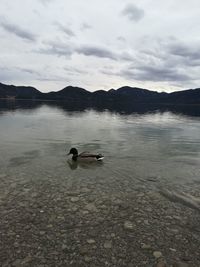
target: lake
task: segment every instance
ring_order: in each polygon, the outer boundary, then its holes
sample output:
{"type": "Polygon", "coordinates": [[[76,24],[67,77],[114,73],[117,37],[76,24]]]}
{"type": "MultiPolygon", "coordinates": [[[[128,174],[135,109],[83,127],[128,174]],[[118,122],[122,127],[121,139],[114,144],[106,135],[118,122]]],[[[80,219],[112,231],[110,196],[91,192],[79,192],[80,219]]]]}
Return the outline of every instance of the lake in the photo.
{"type": "MultiPolygon", "coordinates": [[[[32,227],[37,225],[39,238],[35,242],[39,244],[44,237],[39,235],[47,232],[55,224],[54,233],[61,230],[64,222],[70,226],[84,224],[85,220],[93,225],[94,216],[89,213],[95,213],[97,222],[102,224],[106,221],[105,216],[111,216],[109,220],[118,222],[119,226],[128,223],[124,227],[131,230],[131,221],[135,226],[137,223],[136,216],[141,207],[149,205],[151,215],[159,209],[163,218],[166,206],[168,211],[164,216],[172,216],[168,226],[163,223],[167,228],[172,222],[173,228],[178,225],[174,216],[180,216],[180,220],[186,220],[188,216],[199,216],[196,211],[200,202],[194,197],[199,197],[200,175],[200,117],[194,117],[173,113],[169,111],[140,114],[134,113],[130,114],[111,112],[109,110],[97,111],[93,109],[73,110],[57,105],[49,105],[45,103],[37,105],[19,104],[10,101],[9,105],[1,105],[0,112],[0,146],[1,150],[0,163],[0,179],[1,183],[0,198],[1,210],[5,216],[2,226],[5,231],[8,224],[15,234],[19,235],[19,242],[8,233],[3,237],[11,242],[17,242],[18,246],[24,242],[30,246],[33,251],[30,262],[42,263],[34,258],[37,249],[30,240],[30,236],[25,239],[21,237],[21,232],[25,225],[32,227]],[[72,146],[81,151],[101,152],[105,157],[104,161],[92,164],[79,164],[73,163],[67,154],[72,146]],[[41,218],[32,222],[27,215],[31,213],[30,217],[41,218]],[[43,213],[47,214],[46,218],[42,218],[43,213]],[[19,216],[25,219],[20,222],[19,216]]],[[[137,219],[143,222],[144,216],[148,220],[163,225],[157,219],[158,213],[151,217],[147,211],[137,219]]],[[[181,253],[185,253],[179,246],[178,242],[169,241],[174,248],[181,253]]],[[[163,248],[167,259],[171,257],[164,247],[165,243],[164,239],[156,250],[163,248]]],[[[115,229],[106,224],[103,231],[115,234],[115,229]]],[[[59,264],[53,255],[50,262],[62,267],[63,262],[59,264]]],[[[5,262],[8,254],[13,252],[4,251],[3,262],[5,262]]],[[[84,236],[80,229],[79,246],[84,236]]],[[[102,258],[108,261],[109,256],[104,252],[102,258]]],[[[194,236],[194,243],[200,240],[198,233],[198,238],[194,236]]],[[[70,253],[65,263],[73,258],[70,253]]],[[[191,236],[191,230],[183,234],[191,236]]],[[[101,239],[106,249],[103,235],[101,239]]],[[[76,247],[73,242],[74,234],[70,242],[76,247]]],[[[80,255],[75,258],[76,265],[80,255]]],[[[119,238],[126,240],[123,234],[119,238]]],[[[121,248],[115,248],[117,254],[121,248]]],[[[88,261],[91,256],[82,259],[88,261]]],[[[94,266],[103,266],[101,262],[94,266]]],[[[137,266],[146,266],[139,262],[137,266]]],[[[192,252],[196,249],[188,247],[192,252]]],[[[117,232],[121,233],[120,227],[117,232]]],[[[111,246],[108,241],[107,247],[111,246]]],[[[97,238],[92,236],[92,240],[97,238]]],[[[148,241],[140,240],[144,243],[148,241]]]]}
{"type": "Polygon", "coordinates": [[[1,157],[0,161],[1,169],[11,175],[15,175],[22,172],[26,172],[27,176],[45,179],[45,175],[54,175],[58,179],[62,176],[86,176],[94,180],[107,178],[110,184],[109,178],[126,180],[131,178],[134,184],[147,182],[151,184],[151,180],[155,180],[156,185],[182,185],[200,182],[200,172],[199,168],[200,162],[200,118],[179,115],[168,112],[160,113],[159,111],[148,115],[148,113],[140,115],[136,113],[131,115],[112,113],[108,111],[98,112],[93,110],[75,111],[68,111],[58,107],[53,107],[43,104],[39,108],[31,109],[24,109],[20,108],[15,110],[11,109],[5,110],[0,114],[0,137],[1,157]],[[101,152],[105,157],[104,163],[100,165],[79,166],[75,166],[71,169],[67,162],[67,154],[71,147],[76,147],[80,152],[84,151],[101,152]]]}

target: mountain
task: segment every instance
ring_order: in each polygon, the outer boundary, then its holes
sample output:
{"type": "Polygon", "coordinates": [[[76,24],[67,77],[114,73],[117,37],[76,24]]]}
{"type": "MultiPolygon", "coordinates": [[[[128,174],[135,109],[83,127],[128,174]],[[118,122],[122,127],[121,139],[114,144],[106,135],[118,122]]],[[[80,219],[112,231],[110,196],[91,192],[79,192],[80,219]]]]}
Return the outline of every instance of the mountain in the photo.
{"type": "Polygon", "coordinates": [[[0,98],[9,98],[26,99],[39,99],[42,94],[41,92],[33,87],[20,86],[8,85],[7,85],[0,83],[0,98]]]}
{"type": "Polygon", "coordinates": [[[52,92],[44,94],[43,95],[45,99],[53,100],[66,101],[80,101],[89,100],[90,97],[92,93],[82,88],[70,86],[69,86],[57,92],[52,92]]]}
{"type": "Polygon", "coordinates": [[[200,88],[174,92],[170,93],[152,91],[147,89],[125,86],[118,89],[110,89],[109,91],[99,90],[94,92],[90,92],[82,88],[78,87],[68,86],[59,91],[55,92],[43,93],[33,87],[6,85],[0,82],[0,98],[8,98],[38,100],[49,100],[64,101],[68,103],[72,103],[81,104],[92,106],[113,106],[117,107],[121,106],[148,105],[188,105],[186,104],[195,105],[200,105],[200,88]]]}
{"type": "Polygon", "coordinates": [[[196,88],[198,89],[192,89],[181,91],[175,92],[169,93],[171,94],[166,94],[164,98],[161,100],[164,101],[166,103],[170,103],[177,104],[175,103],[182,104],[200,104],[200,88],[196,88]]]}

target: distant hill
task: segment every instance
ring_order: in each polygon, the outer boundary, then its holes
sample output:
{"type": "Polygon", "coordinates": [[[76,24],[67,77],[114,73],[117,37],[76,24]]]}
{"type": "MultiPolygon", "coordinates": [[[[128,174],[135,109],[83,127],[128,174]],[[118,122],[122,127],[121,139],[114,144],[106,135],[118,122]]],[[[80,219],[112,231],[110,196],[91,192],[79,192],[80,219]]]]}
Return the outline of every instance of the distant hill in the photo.
{"type": "Polygon", "coordinates": [[[0,98],[8,98],[25,99],[36,99],[40,98],[41,95],[42,97],[42,93],[38,90],[33,87],[20,86],[8,85],[7,85],[0,83],[0,98]]]}
{"type": "Polygon", "coordinates": [[[101,106],[107,106],[111,105],[120,106],[118,105],[125,106],[138,105],[143,104],[148,105],[152,104],[153,105],[185,105],[189,104],[196,105],[200,105],[200,88],[180,91],[169,93],[161,93],[141,88],[125,86],[118,89],[110,89],[109,91],[99,90],[94,92],[90,92],[82,88],[70,86],[68,86],[59,91],[55,92],[43,93],[33,87],[20,86],[8,85],[0,83],[0,98],[15,99],[45,100],[49,100],[64,101],[70,103],[76,103],[101,106]]]}
{"type": "Polygon", "coordinates": [[[82,88],[70,86],[69,86],[57,92],[51,92],[43,94],[43,97],[46,99],[53,100],[70,101],[83,101],[88,100],[90,96],[92,93],[82,88]]]}

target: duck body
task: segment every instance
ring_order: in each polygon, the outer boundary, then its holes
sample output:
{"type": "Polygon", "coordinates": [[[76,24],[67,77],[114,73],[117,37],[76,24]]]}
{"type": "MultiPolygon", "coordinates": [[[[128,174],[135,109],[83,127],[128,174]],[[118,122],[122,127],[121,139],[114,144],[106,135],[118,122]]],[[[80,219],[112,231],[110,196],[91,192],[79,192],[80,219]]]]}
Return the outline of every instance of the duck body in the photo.
{"type": "Polygon", "coordinates": [[[102,161],[104,157],[102,154],[95,154],[88,152],[83,152],[79,154],[78,155],[78,150],[75,148],[71,148],[69,153],[68,154],[68,155],[72,154],[72,160],[77,162],[78,161],[91,162],[102,161]]]}

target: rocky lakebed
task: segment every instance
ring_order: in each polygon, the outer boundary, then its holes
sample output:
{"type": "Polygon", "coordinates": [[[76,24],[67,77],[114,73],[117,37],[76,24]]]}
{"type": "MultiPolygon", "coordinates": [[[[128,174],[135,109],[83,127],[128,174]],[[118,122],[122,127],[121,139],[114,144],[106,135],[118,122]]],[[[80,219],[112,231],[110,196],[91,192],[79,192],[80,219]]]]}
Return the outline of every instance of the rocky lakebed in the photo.
{"type": "Polygon", "coordinates": [[[68,177],[61,177],[45,174],[43,179],[28,178],[22,168],[21,172],[11,176],[5,173],[0,173],[0,237],[0,265],[4,267],[13,266],[13,267],[30,266],[45,267],[66,266],[80,267],[89,266],[94,267],[113,266],[137,267],[141,266],[148,267],[200,267],[200,261],[200,209],[198,199],[200,190],[200,183],[193,188],[193,192],[186,192],[186,186],[184,194],[172,194],[170,190],[166,191],[155,187],[155,182],[153,178],[143,183],[134,184],[131,178],[121,179],[116,178],[92,179],[68,177]],[[188,197],[188,193],[195,198],[188,197]]]}

